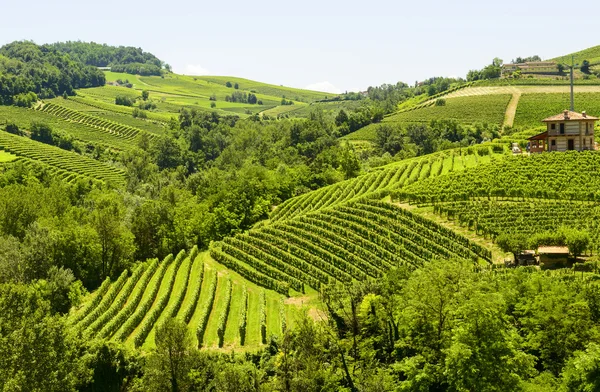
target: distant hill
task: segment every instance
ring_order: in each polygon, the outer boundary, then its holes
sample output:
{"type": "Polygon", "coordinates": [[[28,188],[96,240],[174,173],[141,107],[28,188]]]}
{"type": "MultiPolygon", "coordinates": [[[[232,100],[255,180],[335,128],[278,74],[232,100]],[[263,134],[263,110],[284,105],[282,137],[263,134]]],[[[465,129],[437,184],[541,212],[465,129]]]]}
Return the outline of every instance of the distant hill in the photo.
{"type": "Polygon", "coordinates": [[[580,51],[568,54],[558,57],[550,59],[551,60],[560,63],[571,64],[571,56],[574,56],[574,60],[575,64],[581,64],[584,60],[588,60],[591,65],[600,63],[600,45],[592,47],[580,51]]]}

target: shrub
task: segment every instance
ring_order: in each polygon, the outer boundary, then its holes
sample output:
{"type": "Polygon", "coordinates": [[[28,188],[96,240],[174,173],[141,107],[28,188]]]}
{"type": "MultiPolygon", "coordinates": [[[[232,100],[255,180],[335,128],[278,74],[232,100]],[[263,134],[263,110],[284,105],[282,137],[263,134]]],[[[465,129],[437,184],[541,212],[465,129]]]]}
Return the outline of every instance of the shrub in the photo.
{"type": "Polygon", "coordinates": [[[122,106],[126,106],[130,107],[133,106],[134,102],[135,101],[130,98],[125,96],[116,96],[115,100],[115,104],[118,105],[122,106]]]}

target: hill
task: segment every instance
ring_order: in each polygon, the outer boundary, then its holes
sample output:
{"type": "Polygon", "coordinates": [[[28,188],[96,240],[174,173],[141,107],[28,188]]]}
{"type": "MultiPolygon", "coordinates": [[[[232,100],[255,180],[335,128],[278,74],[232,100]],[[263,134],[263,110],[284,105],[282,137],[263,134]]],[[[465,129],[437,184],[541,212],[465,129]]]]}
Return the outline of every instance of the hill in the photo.
{"type": "Polygon", "coordinates": [[[588,60],[591,65],[600,63],[600,45],[592,47],[576,52],[550,59],[552,61],[556,62],[570,65],[573,58],[575,64],[579,64],[581,65],[584,60],[588,60]]]}

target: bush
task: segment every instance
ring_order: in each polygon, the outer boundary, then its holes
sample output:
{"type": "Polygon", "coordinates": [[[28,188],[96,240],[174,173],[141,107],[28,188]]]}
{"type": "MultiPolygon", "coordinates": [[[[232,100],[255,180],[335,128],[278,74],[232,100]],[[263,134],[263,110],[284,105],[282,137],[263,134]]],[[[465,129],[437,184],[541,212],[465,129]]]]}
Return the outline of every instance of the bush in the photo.
{"type": "Polygon", "coordinates": [[[124,96],[117,96],[115,99],[115,104],[118,105],[131,107],[134,104],[134,100],[128,97],[124,96]]]}
{"type": "Polygon", "coordinates": [[[445,106],[446,104],[446,100],[442,98],[437,98],[435,102],[435,106],[445,106]]]}
{"type": "Polygon", "coordinates": [[[38,98],[36,94],[32,92],[28,92],[30,93],[22,93],[15,96],[14,95],[13,101],[15,106],[21,107],[25,107],[30,108],[33,104],[33,103],[37,102],[38,98]]]}
{"type": "Polygon", "coordinates": [[[147,117],[147,113],[143,110],[137,109],[139,108],[134,108],[132,115],[135,118],[146,119],[147,117]]]}
{"type": "Polygon", "coordinates": [[[9,133],[21,136],[24,134],[23,131],[21,131],[16,123],[8,122],[5,127],[5,131],[9,133]]]}
{"type": "Polygon", "coordinates": [[[225,85],[227,86],[225,87],[231,88],[232,87],[232,83],[228,81],[225,85]]]}
{"type": "Polygon", "coordinates": [[[210,103],[210,107],[212,108],[216,108],[216,104],[214,101],[210,103]]]}

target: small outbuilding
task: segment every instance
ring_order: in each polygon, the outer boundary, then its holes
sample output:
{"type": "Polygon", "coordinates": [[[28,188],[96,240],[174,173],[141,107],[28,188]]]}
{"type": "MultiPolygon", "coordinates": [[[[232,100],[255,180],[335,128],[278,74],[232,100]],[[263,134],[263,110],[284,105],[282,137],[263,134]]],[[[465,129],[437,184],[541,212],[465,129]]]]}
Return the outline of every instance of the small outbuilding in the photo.
{"type": "Polygon", "coordinates": [[[567,265],[569,257],[570,252],[568,247],[564,246],[540,246],[537,251],[539,257],[539,261],[542,266],[547,267],[558,267],[567,265]]]}

